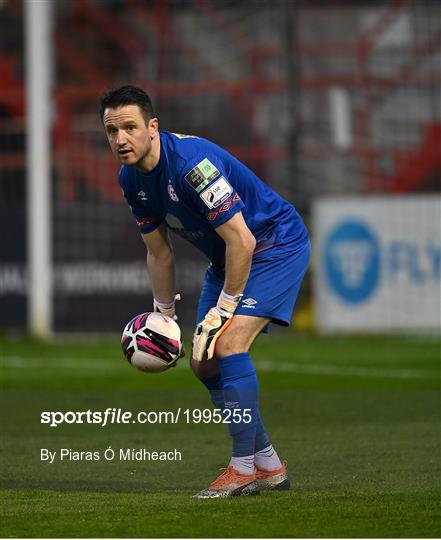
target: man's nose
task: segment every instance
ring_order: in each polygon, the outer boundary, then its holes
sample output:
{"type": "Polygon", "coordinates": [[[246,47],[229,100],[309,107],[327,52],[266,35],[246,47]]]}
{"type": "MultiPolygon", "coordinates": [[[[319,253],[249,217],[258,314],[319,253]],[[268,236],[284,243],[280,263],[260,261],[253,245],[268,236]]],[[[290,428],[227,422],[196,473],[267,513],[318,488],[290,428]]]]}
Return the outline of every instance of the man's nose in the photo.
{"type": "Polygon", "coordinates": [[[124,131],[123,130],[119,130],[117,134],[117,136],[116,143],[121,146],[126,143],[126,135],[124,131]]]}

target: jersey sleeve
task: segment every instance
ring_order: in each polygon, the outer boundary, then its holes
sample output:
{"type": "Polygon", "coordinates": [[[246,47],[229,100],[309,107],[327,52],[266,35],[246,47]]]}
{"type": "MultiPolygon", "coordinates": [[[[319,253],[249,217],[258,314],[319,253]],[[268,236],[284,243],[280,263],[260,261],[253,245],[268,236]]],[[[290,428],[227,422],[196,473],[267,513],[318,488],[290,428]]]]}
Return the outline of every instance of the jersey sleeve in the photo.
{"type": "Polygon", "coordinates": [[[226,222],[235,214],[242,209],[244,205],[231,180],[228,176],[227,172],[220,159],[212,156],[200,157],[184,167],[181,173],[183,185],[185,191],[197,209],[214,228],[216,228],[226,222]]]}
{"type": "Polygon", "coordinates": [[[152,232],[160,225],[162,221],[160,217],[154,213],[146,201],[143,200],[143,193],[133,189],[129,181],[129,176],[122,167],[119,174],[119,182],[124,196],[136,221],[137,226],[140,232],[144,234],[152,232]]]}

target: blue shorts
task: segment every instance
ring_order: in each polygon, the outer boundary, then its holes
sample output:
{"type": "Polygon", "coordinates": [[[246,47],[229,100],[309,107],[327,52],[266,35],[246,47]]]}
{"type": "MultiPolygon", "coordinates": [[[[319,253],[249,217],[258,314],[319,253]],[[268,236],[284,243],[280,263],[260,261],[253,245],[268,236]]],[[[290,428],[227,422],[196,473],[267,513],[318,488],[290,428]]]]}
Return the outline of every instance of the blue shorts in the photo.
{"type": "MultiPolygon", "coordinates": [[[[246,315],[271,319],[271,322],[284,326],[289,326],[300,287],[310,259],[310,245],[309,241],[300,252],[278,252],[271,250],[259,253],[253,260],[249,276],[242,299],[234,314],[246,315]]],[[[201,293],[198,306],[196,323],[200,322],[205,316],[209,309],[216,305],[220,293],[224,284],[224,274],[216,272],[211,266],[206,270],[204,283],[201,293]]]]}

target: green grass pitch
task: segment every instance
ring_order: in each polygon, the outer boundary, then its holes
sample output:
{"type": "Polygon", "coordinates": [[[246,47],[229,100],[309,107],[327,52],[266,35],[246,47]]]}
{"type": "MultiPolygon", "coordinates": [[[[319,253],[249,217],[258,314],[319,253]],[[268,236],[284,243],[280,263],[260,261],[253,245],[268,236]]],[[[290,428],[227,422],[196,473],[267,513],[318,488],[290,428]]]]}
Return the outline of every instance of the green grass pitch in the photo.
{"type": "Polygon", "coordinates": [[[156,376],[139,373],[123,360],[117,337],[93,341],[71,339],[47,344],[0,336],[1,401],[0,474],[1,486],[0,537],[440,537],[440,342],[437,338],[383,337],[322,337],[279,333],[260,337],[253,350],[260,381],[262,415],[278,452],[288,461],[293,488],[290,492],[220,500],[193,500],[190,495],[207,486],[228,462],[230,445],[224,425],[179,422],[175,424],[65,425],[54,428],[40,424],[41,411],[100,411],[112,406],[129,411],[171,411],[210,407],[209,399],[202,385],[194,378],[184,358],[177,368],[156,376]],[[40,460],[40,449],[104,452],[110,446],[115,449],[179,450],[183,461],[57,461],[52,464],[40,460]]]}

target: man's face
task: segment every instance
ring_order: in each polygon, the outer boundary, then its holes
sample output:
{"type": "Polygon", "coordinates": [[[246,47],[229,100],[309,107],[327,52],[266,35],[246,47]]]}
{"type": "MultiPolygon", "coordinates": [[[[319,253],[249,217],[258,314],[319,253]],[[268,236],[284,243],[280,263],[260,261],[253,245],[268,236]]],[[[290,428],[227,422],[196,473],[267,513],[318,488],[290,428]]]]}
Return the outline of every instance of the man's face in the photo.
{"type": "Polygon", "coordinates": [[[116,108],[108,108],[104,110],[103,120],[104,126],[109,143],[113,153],[121,164],[142,167],[147,160],[152,147],[152,140],[158,135],[158,122],[156,118],[149,120],[147,124],[141,112],[140,108],[136,105],[127,105],[116,108]]]}

